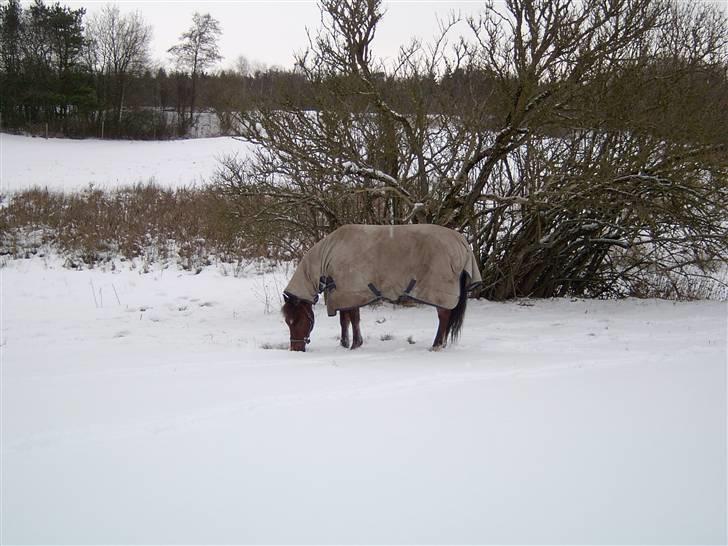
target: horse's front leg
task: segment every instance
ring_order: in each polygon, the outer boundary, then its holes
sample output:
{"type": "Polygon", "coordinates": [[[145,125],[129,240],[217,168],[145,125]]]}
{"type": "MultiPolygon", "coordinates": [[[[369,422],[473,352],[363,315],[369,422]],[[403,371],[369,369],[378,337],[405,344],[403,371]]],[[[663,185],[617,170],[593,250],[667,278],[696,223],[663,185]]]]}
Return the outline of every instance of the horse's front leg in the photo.
{"type": "Polygon", "coordinates": [[[339,310],[341,330],[340,345],[348,349],[349,345],[349,325],[351,321],[350,311],[339,310]]]}
{"type": "Polygon", "coordinates": [[[439,322],[437,332],[431,350],[436,351],[446,346],[446,343],[448,331],[448,324],[451,314],[451,310],[437,307],[437,311],[439,322]]]}
{"type": "Polygon", "coordinates": [[[363,340],[360,329],[360,311],[358,307],[349,311],[350,314],[353,333],[353,341],[350,349],[355,349],[359,347],[363,344],[363,340]]]}

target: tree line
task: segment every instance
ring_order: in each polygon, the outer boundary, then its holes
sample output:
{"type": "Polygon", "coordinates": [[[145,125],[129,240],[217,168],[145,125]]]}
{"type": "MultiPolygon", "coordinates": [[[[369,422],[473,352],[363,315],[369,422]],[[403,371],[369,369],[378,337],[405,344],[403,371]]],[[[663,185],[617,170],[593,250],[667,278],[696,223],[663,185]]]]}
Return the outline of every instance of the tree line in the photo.
{"type": "Polygon", "coordinates": [[[48,4],[38,0],[24,8],[18,0],[7,0],[0,5],[0,112],[2,129],[76,137],[90,136],[108,138],[167,138],[187,135],[194,126],[197,114],[203,111],[216,113],[223,133],[229,131],[230,112],[248,108],[254,101],[271,99],[296,89],[300,97],[305,89],[303,78],[292,71],[260,68],[254,69],[244,57],[239,58],[234,69],[212,70],[221,58],[217,44],[221,31],[219,22],[208,14],[194,13],[191,26],[169,50],[175,68],[155,67],[149,52],[153,29],[146,24],[139,12],[122,13],[117,5],[108,4],[91,17],[82,9],[71,9],[58,3],[48,4]]]}
{"type": "MultiPolygon", "coordinates": [[[[138,12],[122,13],[117,5],[107,4],[96,15],[88,16],[83,8],[73,10],[59,3],[49,4],[36,0],[24,9],[19,0],[4,0],[0,7],[0,129],[73,137],[163,139],[189,135],[194,131],[200,113],[205,112],[216,121],[216,134],[234,134],[236,113],[260,107],[313,109],[318,105],[316,82],[310,80],[301,68],[290,70],[257,66],[241,55],[230,69],[214,69],[221,58],[217,44],[221,31],[219,22],[208,14],[195,13],[190,27],[168,51],[174,62],[172,70],[154,65],[149,50],[153,30],[138,12]]],[[[478,87],[487,93],[487,74],[466,74],[462,72],[427,82],[429,92],[460,100],[461,89],[478,87]]],[[[376,75],[399,107],[407,109],[407,89],[414,83],[398,78],[391,78],[383,71],[376,75]]],[[[347,74],[330,76],[346,86],[347,74]]],[[[359,108],[354,100],[348,107],[359,108]]]]}

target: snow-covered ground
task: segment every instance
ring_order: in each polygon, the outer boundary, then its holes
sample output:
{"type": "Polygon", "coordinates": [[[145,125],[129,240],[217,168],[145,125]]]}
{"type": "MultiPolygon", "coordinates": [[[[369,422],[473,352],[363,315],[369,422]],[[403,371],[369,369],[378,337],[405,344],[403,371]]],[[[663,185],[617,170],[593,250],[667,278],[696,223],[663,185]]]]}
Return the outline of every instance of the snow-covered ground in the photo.
{"type": "Polygon", "coordinates": [[[218,167],[218,161],[221,157],[238,153],[245,154],[247,145],[230,137],[161,141],[131,141],[48,139],[4,134],[0,134],[0,191],[9,192],[36,187],[70,191],[83,189],[92,184],[98,188],[109,188],[153,181],[162,186],[173,187],[198,185],[210,179],[218,167]]]}
{"type": "MultiPolygon", "coordinates": [[[[291,271],[250,265],[242,275],[217,264],[195,275],[172,268],[149,271],[117,261],[113,270],[68,270],[53,256],[0,262],[0,382],[1,408],[0,543],[524,543],[697,544],[726,542],[726,375],[728,308],[726,302],[609,301],[557,300],[506,303],[471,301],[461,342],[435,354],[428,351],[437,324],[432,308],[369,307],[362,312],[365,346],[354,352],[337,346],[338,325],[319,304],[311,348],[305,355],[286,352],[288,333],[279,311],[279,295],[291,271]]],[[[210,178],[221,155],[246,149],[231,138],[157,142],[65,141],[12,136],[0,135],[0,190],[10,192],[37,185],[66,190],[154,181],[165,186],[189,185],[210,178]]]]}
{"type": "Polygon", "coordinates": [[[726,540],[726,360],[727,308],[725,302],[609,301],[559,300],[506,303],[471,301],[461,342],[437,354],[427,351],[437,323],[433,309],[383,306],[363,310],[364,347],[352,352],[337,345],[338,323],[318,304],[312,344],[306,354],[286,352],[287,330],[280,315],[278,293],[290,271],[250,268],[239,278],[212,267],[196,275],[169,268],[145,274],[122,263],[113,271],[66,271],[53,258],[6,262],[2,274],[2,543],[515,543],[706,544],[726,540]]]}

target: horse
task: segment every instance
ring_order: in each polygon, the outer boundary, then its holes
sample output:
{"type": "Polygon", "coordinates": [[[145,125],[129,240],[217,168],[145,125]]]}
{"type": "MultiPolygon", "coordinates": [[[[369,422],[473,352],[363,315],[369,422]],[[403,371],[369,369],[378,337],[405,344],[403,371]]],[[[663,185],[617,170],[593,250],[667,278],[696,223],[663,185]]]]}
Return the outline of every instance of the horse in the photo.
{"type": "Polygon", "coordinates": [[[344,225],[326,236],[306,252],[283,293],[284,302],[282,313],[289,328],[291,351],[305,351],[315,324],[313,307],[323,292],[329,317],[339,313],[341,330],[340,345],[357,350],[363,343],[360,327],[360,307],[385,299],[396,304],[411,301],[427,304],[436,307],[439,322],[431,350],[438,350],[446,346],[447,340],[454,341],[460,335],[467,304],[468,292],[481,284],[482,280],[474,255],[464,236],[456,231],[441,226],[426,224],[391,226],[367,225],[344,225]],[[350,344],[349,326],[353,332],[350,344]]]}

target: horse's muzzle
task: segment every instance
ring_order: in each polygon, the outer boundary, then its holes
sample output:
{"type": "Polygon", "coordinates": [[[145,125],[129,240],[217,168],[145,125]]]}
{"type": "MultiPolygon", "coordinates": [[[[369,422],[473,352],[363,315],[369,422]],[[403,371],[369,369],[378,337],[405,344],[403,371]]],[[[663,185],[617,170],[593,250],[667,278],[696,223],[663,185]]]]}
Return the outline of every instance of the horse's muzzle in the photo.
{"type": "Polygon", "coordinates": [[[290,351],[305,352],[306,350],[306,345],[311,341],[307,338],[302,340],[290,340],[290,351]]]}

